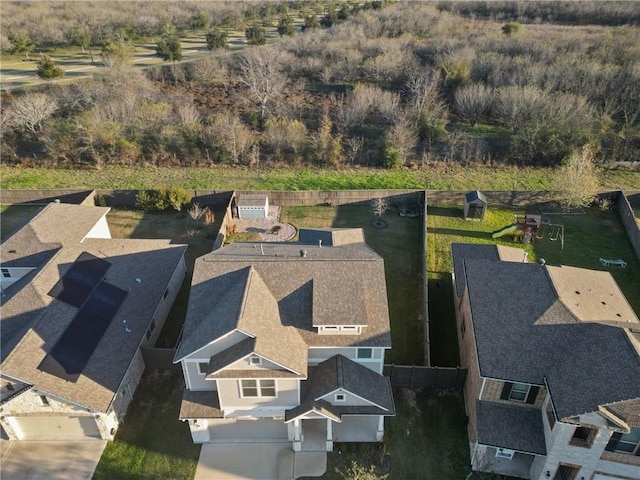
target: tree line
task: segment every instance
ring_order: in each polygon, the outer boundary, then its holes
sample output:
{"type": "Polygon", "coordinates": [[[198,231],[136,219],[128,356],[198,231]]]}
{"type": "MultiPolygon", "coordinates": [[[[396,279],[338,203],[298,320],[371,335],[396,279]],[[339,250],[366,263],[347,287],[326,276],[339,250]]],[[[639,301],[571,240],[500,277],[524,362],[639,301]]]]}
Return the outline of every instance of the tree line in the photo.
{"type": "MultiPolygon", "coordinates": [[[[172,69],[154,69],[143,75],[116,61],[106,74],[91,81],[6,98],[3,108],[3,160],[45,162],[58,165],[209,165],[219,163],[246,165],[372,165],[390,168],[425,165],[433,161],[496,163],[553,166],[588,146],[597,162],[640,161],[640,74],[637,67],[640,57],[640,30],[633,24],[613,27],[568,27],[550,23],[519,23],[505,13],[507,22],[474,18],[443,9],[441,4],[401,3],[352,12],[330,27],[310,28],[302,35],[287,37],[276,46],[253,48],[224,60],[214,57],[172,69]]],[[[320,19],[332,17],[327,8],[320,19]]]]}

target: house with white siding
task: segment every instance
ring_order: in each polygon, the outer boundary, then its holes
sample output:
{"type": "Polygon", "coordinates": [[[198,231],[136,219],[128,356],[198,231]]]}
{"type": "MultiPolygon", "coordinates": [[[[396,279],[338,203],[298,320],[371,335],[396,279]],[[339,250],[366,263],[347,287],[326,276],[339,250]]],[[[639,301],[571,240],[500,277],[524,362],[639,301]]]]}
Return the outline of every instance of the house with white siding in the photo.
{"type": "Polygon", "coordinates": [[[294,451],[332,451],[334,442],[379,442],[384,436],[384,417],[396,415],[389,379],[382,375],[385,351],[391,347],[389,317],[383,259],[365,243],[362,229],[300,229],[298,243],[234,243],[196,259],[184,331],[174,361],[182,366],[186,385],[179,419],[188,422],[195,443],[262,442],[289,441],[294,451]]]}

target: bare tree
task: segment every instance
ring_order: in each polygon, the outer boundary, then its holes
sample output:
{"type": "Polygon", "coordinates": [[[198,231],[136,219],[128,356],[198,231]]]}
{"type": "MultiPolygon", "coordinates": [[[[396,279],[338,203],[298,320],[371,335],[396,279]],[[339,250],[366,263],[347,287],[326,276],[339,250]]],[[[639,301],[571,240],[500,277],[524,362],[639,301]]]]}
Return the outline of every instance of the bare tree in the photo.
{"type": "Polygon", "coordinates": [[[371,202],[371,210],[374,215],[379,219],[385,214],[389,207],[389,203],[387,199],[382,197],[377,197],[379,198],[374,198],[371,202]]]}
{"type": "Polygon", "coordinates": [[[280,53],[276,50],[265,48],[252,48],[239,58],[237,64],[239,81],[247,87],[251,96],[256,100],[259,106],[261,119],[264,119],[267,109],[267,105],[272,99],[280,94],[285,87],[287,79],[285,75],[282,71],[282,67],[280,53]]]}
{"type": "Polygon", "coordinates": [[[38,134],[42,129],[42,123],[56,111],[58,107],[57,101],[53,98],[46,94],[40,93],[27,93],[15,99],[7,109],[7,124],[19,129],[23,128],[34,134],[38,134]]]}
{"type": "Polygon", "coordinates": [[[566,208],[576,208],[590,205],[595,199],[600,188],[600,184],[594,161],[594,148],[587,144],[579,151],[575,151],[566,158],[563,164],[557,171],[554,178],[554,186],[559,191],[560,197],[560,203],[566,208]]]}
{"type": "Polygon", "coordinates": [[[209,130],[207,135],[209,142],[221,149],[228,156],[232,163],[238,164],[242,158],[246,155],[254,141],[254,136],[251,130],[243,124],[237,114],[223,114],[217,118],[214,124],[209,130]]]}
{"type": "Polygon", "coordinates": [[[196,222],[196,225],[208,209],[208,207],[202,207],[198,202],[194,202],[191,207],[187,210],[188,215],[196,222]]]}
{"type": "Polygon", "coordinates": [[[493,93],[491,89],[481,84],[471,84],[473,85],[463,86],[456,91],[454,103],[457,113],[463,118],[470,122],[471,126],[474,127],[485,112],[489,110],[493,99],[493,93]]]}
{"type": "Polygon", "coordinates": [[[346,153],[349,160],[349,164],[353,163],[364,146],[365,140],[364,136],[359,136],[353,137],[348,138],[345,142],[346,147],[346,153]]]}

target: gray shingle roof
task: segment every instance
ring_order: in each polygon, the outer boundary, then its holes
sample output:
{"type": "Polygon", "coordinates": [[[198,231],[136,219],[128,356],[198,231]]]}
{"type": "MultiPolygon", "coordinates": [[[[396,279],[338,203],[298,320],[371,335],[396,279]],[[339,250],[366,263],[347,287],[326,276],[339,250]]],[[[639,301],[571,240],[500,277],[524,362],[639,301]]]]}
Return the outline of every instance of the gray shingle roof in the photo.
{"type": "Polygon", "coordinates": [[[224,418],[224,414],[220,407],[217,392],[213,391],[196,391],[184,390],[179,417],[180,420],[192,419],[215,418],[224,418]]]}
{"type": "MultiPolygon", "coordinates": [[[[540,385],[544,385],[545,376],[559,418],[564,418],[598,410],[598,406],[640,397],[640,365],[637,354],[630,344],[624,329],[599,323],[581,321],[569,311],[559,297],[546,267],[535,264],[529,264],[468,259],[464,264],[469,293],[481,376],[540,385]]],[[[609,288],[616,285],[609,275],[609,288]]],[[[580,270],[586,278],[590,271],[580,270]]],[[[461,266],[459,257],[454,264],[461,266]]]]}
{"type": "Polygon", "coordinates": [[[495,447],[504,448],[541,455],[546,455],[546,449],[542,417],[542,413],[539,409],[486,401],[476,401],[477,413],[477,427],[478,443],[495,447]]]}
{"type": "Polygon", "coordinates": [[[356,243],[364,243],[364,231],[360,228],[318,228],[316,229],[300,229],[299,234],[299,242],[312,245],[319,245],[319,241],[322,241],[322,245],[327,246],[341,246],[356,243]]]}
{"type": "Polygon", "coordinates": [[[327,408],[327,402],[321,398],[337,390],[342,389],[372,403],[371,405],[351,406],[330,405],[330,409],[335,415],[352,414],[371,414],[392,416],[396,413],[389,379],[341,355],[335,355],[315,366],[310,368],[309,379],[302,383],[302,400],[301,405],[286,413],[284,420],[288,421],[314,408],[327,408]]]}
{"type": "MultiPolygon", "coordinates": [[[[284,355],[282,345],[292,345],[289,354],[298,352],[296,334],[303,340],[305,360],[307,346],[369,346],[390,347],[391,343],[383,259],[362,242],[335,247],[308,246],[301,243],[259,244],[253,243],[235,243],[196,259],[189,303],[182,341],[176,354],[176,362],[237,328],[257,338],[265,357],[274,360],[273,355],[284,355]],[[313,326],[315,319],[326,318],[327,311],[346,323],[355,315],[359,324],[367,324],[360,335],[319,335],[313,326]],[[256,275],[263,284],[250,292],[246,289],[251,275],[256,275]],[[245,299],[250,310],[241,315],[245,299]],[[307,257],[300,257],[300,249],[307,249],[307,257]],[[240,318],[256,320],[241,325],[240,318]],[[366,287],[357,279],[366,279],[366,287]],[[324,312],[325,317],[315,315],[324,312]]],[[[292,359],[286,361],[295,371],[304,371],[301,366],[293,368],[292,359]]]]}
{"type": "MultiPolygon", "coordinates": [[[[106,412],[135,354],[171,278],[183,256],[186,245],[170,245],[168,240],[84,239],[87,233],[109,209],[60,204],[51,204],[41,211],[26,228],[30,230],[28,236],[44,242],[42,248],[46,249],[55,241],[58,230],[61,247],[28,278],[26,283],[16,283],[9,288],[17,287],[17,292],[5,298],[0,313],[2,318],[3,346],[5,332],[10,330],[16,333],[12,342],[13,348],[3,360],[2,371],[10,376],[33,385],[42,391],[99,411],[106,412]],[[75,317],[79,309],[47,295],[83,251],[107,259],[111,264],[105,279],[110,284],[129,292],[77,381],[69,382],[37,369],[39,365],[75,317]]],[[[32,249],[16,253],[34,255],[32,249]]],[[[23,229],[10,238],[20,238],[23,229]]]]}
{"type": "Polygon", "coordinates": [[[472,202],[476,202],[480,201],[486,205],[487,204],[487,200],[485,195],[481,192],[477,190],[469,192],[465,195],[465,199],[467,203],[472,202]]]}

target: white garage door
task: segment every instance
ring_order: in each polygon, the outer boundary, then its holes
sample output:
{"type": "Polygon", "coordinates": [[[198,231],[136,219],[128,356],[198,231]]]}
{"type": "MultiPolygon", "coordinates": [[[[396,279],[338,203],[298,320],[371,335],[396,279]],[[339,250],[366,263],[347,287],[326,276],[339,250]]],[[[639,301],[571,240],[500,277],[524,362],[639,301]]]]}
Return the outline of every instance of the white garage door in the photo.
{"type": "Polygon", "coordinates": [[[77,439],[90,437],[95,438],[100,438],[100,432],[94,418],[90,416],[77,416],[73,417],[59,416],[51,416],[47,417],[14,417],[15,423],[19,430],[22,432],[21,439],[28,440],[56,440],[77,439]]]}

